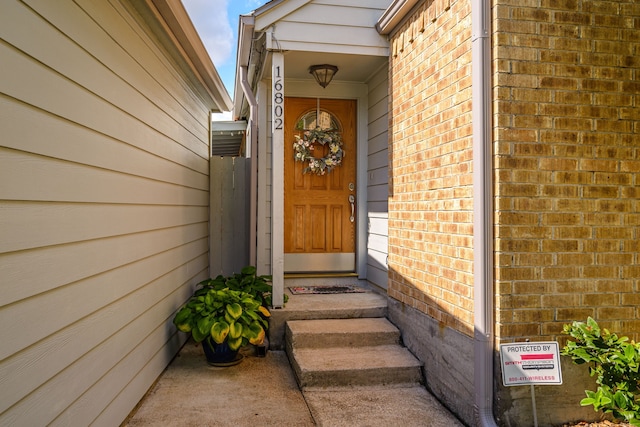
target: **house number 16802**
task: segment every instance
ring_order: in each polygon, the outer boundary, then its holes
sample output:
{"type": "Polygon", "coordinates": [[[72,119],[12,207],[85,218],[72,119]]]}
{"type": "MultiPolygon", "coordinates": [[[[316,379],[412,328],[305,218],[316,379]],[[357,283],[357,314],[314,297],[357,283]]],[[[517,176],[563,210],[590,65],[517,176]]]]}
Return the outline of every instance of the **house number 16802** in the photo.
{"type": "Polygon", "coordinates": [[[281,68],[279,65],[275,65],[273,69],[273,130],[283,130],[284,98],[284,87],[281,74],[281,68]]]}

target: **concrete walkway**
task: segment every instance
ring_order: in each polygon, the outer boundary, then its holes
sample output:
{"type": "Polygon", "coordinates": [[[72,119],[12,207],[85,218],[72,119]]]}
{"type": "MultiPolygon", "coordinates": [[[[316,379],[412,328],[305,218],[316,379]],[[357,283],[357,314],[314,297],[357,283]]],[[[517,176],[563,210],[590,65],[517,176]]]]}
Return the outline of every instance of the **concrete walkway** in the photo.
{"type": "Polygon", "coordinates": [[[457,427],[463,425],[422,387],[399,388],[379,387],[323,389],[301,392],[297,385],[286,354],[282,351],[269,351],[264,359],[247,354],[240,364],[226,368],[215,368],[207,365],[201,348],[190,341],[184,347],[123,426],[269,426],[288,427],[292,426],[351,427],[387,427],[398,423],[403,426],[457,427]]]}

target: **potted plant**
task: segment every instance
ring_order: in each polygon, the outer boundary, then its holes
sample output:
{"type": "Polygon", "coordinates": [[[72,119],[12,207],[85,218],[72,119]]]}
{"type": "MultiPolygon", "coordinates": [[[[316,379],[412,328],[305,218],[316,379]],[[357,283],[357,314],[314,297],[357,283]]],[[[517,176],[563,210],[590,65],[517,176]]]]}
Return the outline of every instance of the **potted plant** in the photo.
{"type": "Polygon", "coordinates": [[[225,286],[226,279],[217,279],[204,280],[188,301],[175,315],[173,322],[180,331],[191,334],[195,342],[203,342],[203,349],[209,363],[216,365],[234,364],[242,359],[238,349],[249,344],[259,345],[263,343],[268,325],[266,318],[271,314],[263,304],[263,300],[247,292],[225,286]]]}
{"type": "MultiPolygon", "coordinates": [[[[247,266],[242,269],[240,273],[235,274],[225,277],[220,275],[213,279],[208,279],[201,283],[201,284],[219,289],[229,288],[229,289],[242,291],[247,293],[259,301],[264,306],[269,308],[272,304],[272,299],[271,294],[272,288],[271,281],[273,276],[267,275],[262,275],[258,276],[256,267],[252,266],[247,266]]],[[[285,303],[287,298],[285,293],[285,303]]]]}

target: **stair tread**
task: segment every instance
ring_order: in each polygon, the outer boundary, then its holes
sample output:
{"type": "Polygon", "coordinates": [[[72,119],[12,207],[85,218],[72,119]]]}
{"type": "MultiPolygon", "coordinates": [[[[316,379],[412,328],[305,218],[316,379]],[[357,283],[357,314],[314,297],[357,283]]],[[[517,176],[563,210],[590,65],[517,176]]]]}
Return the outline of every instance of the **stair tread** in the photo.
{"type": "Polygon", "coordinates": [[[395,333],[400,331],[394,325],[385,318],[355,318],[351,319],[327,319],[305,320],[294,320],[286,322],[293,334],[313,334],[317,333],[322,334],[336,333],[340,334],[351,333],[366,333],[370,332],[379,333],[395,333]]]}
{"type": "Polygon", "coordinates": [[[298,365],[302,371],[338,371],[406,367],[412,368],[421,366],[420,361],[405,348],[398,345],[383,345],[381,346],[351,347],[315,348],[297,348],[293,350],[293,355],[298,365]]]}
{"type": "Polygon", "coordinates": [[[363,293],[341,294],[326,294],[294,295],[290,296],[288,302],[282,310],[285,312],[304,312],[308,315],[317,312],[345,312],[349,313],[363,310],[382,309],[386,310],[387,304],[386,298],[373,292],[365,292],[363,293]]]}

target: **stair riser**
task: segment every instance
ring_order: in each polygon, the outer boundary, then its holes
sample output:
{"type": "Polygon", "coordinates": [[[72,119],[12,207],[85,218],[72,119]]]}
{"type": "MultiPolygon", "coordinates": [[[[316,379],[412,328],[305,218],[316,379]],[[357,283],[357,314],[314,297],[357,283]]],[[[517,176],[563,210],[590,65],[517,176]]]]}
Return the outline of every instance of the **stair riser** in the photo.
{"type": "Polygon", "coordinates": [[[388,345],[399,344],[400,340],[400,336],[399,332],[375,332],[353,333],[345,333],[341,334],[331,333],[321,334],[317,333],[303,334],[292,334],[288,328],[286,341],[288,346],[295,348],[317,348],[340,347],[358,347],[376,345],[388,345]]]}
{"type": "Polygon", "coordinates": [[[370,370],[344,371],[300,372],[296,371],[299,385],[302,389],[312,387],[366,386],[371,386],[407,384],[418,384],[422,382],[422,378],[420,368],[416,367],[409,368],[379,368],[370,370]]]}
{"type": "Polygon", "coordinates": [[[275,350],[283,350],[285,346],[285,342],[286,322],[292,320],[334,319],[373,318],[384,318],[387,314],[386,301],[385,304],[377,307],[372,307],[361,309],[337,309],[297,311],[287,310],[272,310],[272,316],[269,320],[269,336],[271,348],[275,350]]]}

